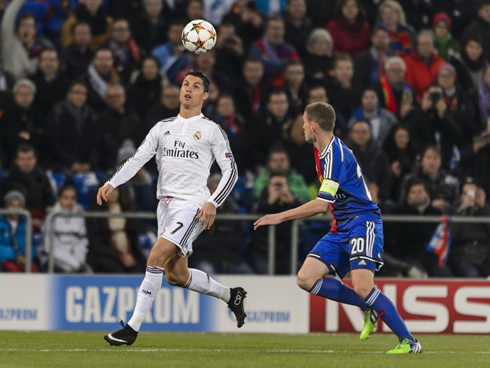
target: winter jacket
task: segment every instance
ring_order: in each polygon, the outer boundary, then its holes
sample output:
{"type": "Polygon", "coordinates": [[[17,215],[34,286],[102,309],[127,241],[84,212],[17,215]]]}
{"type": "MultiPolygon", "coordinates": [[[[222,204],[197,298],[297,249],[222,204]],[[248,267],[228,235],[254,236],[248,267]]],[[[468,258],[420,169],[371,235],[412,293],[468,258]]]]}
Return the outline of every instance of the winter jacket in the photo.
{"type": "Polygon", "coordinates": [[[12,228],[6,217],[0,214],[0,264],[6,261],[11,260],[15,260],[18,255],[25,255],[26,239],[26,224],[25,219],[21,216],[14,234],[12,231],[12,228]]]}
{"type": "Polygon", "coordinates": [[[424,93],[429,86],[436,80],[438,73],[440,67],[445,64],[445,60],[439,57],[437,54],[433,53],[431,57],[430,64],[428,65],[422,60],[416,51],[413,51],[412,53],[404,58],[407,67],[405,76],[409,85],[413,87],[416,91],[418,100],[421,100],[424,93]]]}

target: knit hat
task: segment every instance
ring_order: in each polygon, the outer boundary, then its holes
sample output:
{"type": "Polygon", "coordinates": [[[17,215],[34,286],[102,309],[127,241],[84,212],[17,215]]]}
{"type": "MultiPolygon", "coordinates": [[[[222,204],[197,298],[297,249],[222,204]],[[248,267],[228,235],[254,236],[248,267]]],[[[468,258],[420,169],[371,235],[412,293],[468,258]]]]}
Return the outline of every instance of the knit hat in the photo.
{"type": "Polygon", "coordinates": [[[438,73],[439,73],[443,70],[447,70],[451,72],[456,80],[457,78],[457,73],[455,69],[451,64],[447,63],[444,63],[439,69],[438,73]]]}
{"type": "Polygon", "coordinates": [[[122,144],[118,151],[117,161],[116,163],[117,169],[122,164],[128,159],[132,157],[135,154],[136,150],[133,141],[129,139],[126,139],[122,144]]]}
{"type": "Polygon", "coordinates": [[[17,200],[21,202],[21,206],[24,207],[25,205],[25,197],[22,192],[21,192],[17,190],[12,190],[8,192],[7,192],[3,199],[4,201],[5,207],[9,207],[12,202],[12,201],[17,200]]]}
{"type": "Polygon", "coordinates": [[[437,13],[433,18],[432,23],[432,28],[435,28],[437,24],[441,21],[445,21],[450,32],[452,29],[452,21],[450,17],[444,12],[439,12],[441,13],[437,13]]]}

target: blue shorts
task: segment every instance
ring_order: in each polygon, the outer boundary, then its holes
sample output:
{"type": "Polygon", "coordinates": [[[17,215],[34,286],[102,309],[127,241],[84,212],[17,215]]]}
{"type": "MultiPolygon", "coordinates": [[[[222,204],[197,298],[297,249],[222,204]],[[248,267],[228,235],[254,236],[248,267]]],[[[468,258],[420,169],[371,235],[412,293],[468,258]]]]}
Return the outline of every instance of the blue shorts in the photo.
{"type": "Polygon", "coordinates": [[[332,276],[342,279],[351,269],[368,269],[374,272],[379,270],[383,264],[382,256],[383,250],[383,227],[381,219],[373,221],[361,221],[347,232],[331,232],[326,235],[319,241],[308,255],[308,257],[317,258],[328,266],[332,276]]]}

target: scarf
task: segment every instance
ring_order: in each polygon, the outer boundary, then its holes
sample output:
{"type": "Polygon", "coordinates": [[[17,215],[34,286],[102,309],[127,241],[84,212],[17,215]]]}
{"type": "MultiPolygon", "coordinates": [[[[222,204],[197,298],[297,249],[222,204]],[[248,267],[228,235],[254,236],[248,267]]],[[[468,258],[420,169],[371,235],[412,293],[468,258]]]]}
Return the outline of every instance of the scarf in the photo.
{"type": "Polygon", "coordinates": [[[282,49],[281,45],[274,47],[267,41],[265,37],[262,40],[263,50],[267,56],[268,59],[272,61],[280,61],[281,59],[280,54],[282,49]]]}
{"type": "MultiPolygon", "coordinates": [[[[394,114],[398,114],[399,108],[396,101],[390,84],[385,74],[380,76],[380,84],[382,92],[384,96],[386,109],[394,114]]],[[[403,96],[406,93],[411,94],[411,90],[408,84],[405,81],[404,86],[404,91],[403,96]]]]}
{"type": "Polygon", "coordinates": [[[88,71],[88,78],[91,85],[95,90],[100,97],[104,100],[107,92],[110,85],[117,82],[118,78],[117,74],[113,69],[111,79],[108,83],[105,81],[96,70],[93,64],[90,64],[88,71]]]}
{"type": "Polygon", "coordinates": [[[443,93],[444,100],[448,106],[449,111],[452,111],[456,109],[458,104],[458,100],[457,91],[454,87],[453,93],[452,94],[448,94],[445,92],[443,92],[443,93]]]}
{"type": "Polygon", "coordinates": [[[116,58],[123,64],[129,62],[131,58],[134,62],[139,64],[140,60],[141,60],[140,55],[139,49],[136,43],[133,38],[130,38],[126,44],[128,51],[124,50],[124,48],[118,43],[112,39],[109,42],[111,50],[116,58]]]}
{"type": "Polygon", "coordinates": [[[74,13],[76,17],[78,22],[83,21],[89,23],[91,30],[93,36],[97,36],[106,33],[107,29],[107,23],[106,14],[104,10],[100,7],[95,15],[90,14],[86,7],[82,3],[74,9],[74,13]]]}
{"type": "Polygon", "coordinates": [[[410,34],[407,28],[403,27],[404,26],[399,26],[396,32],[390,31],[390,41],[391,39],[390,45],[393,49],[396,56],[400,56],[409,55],[412,50],[412,43],[410,38],[410,34]]]}
{"type": "Polygon", "coordinates": [[[466,52],[466,49],[463,47],[460,53],[461,58],[468,69],[469,69],[473,72],[476,72],[482,70],[485,66],[486,62],[485,57],[483,51],[478,60],[474,61],[470,59],[466,52]]]}
{"type": "Polygon", "coordinates": [[[481,124],[483,130],[487,127],[487,122],[490,115],[490,92],[487,88],[484,82],[480,84],[478,96],[479,94],[479,104],[480,110],[481,124]]]}

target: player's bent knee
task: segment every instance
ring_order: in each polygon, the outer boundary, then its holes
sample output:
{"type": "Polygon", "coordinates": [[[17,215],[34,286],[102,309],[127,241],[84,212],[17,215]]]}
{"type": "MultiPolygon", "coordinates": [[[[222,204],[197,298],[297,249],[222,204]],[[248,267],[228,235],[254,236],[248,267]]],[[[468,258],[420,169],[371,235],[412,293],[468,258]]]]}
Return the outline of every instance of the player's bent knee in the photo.
{"type": "Polygon", "coordinates": [[[167,283],[173,286],[182,287],[186,284],[188,278],[182,277],[179,275],[171,273],[166,273],[166,277],[167,283]]]}
{"type": "Polygon", "coordinates": [[[364,299],[368,296],[371,291],[373,287],[373,286],[367,283],[365,284],[352,285],[355,292],[360,298],[364,299]]]}
{"type": "Polygon", "coordinates": [[[317,280],[315,280],[309,275],[305,272],[303,272],[300,270],[297,276],[297,283],[300,288],[306,291],[310,291],[317,280]]]}

